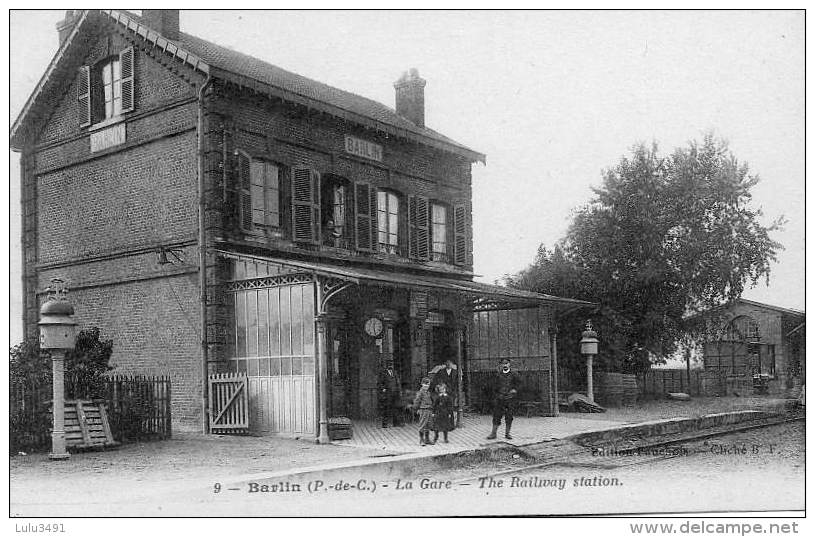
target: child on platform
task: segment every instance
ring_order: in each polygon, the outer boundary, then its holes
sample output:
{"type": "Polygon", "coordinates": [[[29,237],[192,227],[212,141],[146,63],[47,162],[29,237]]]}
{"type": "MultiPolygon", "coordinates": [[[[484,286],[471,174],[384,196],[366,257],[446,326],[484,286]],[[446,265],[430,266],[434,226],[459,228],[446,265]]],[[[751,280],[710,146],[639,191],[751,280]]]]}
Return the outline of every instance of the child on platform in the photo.
{"type": "Polygon", "coordinates": [[[431,442],[429,437],[430,425],[433,409],[433,401],[429,390],[430,384],[430,379],[426,377],[422,379],[420,388],[417,392],[411,407],[414,411],[418,412],[419,418],[419,427],[420,445],[423,446],[427,444],[433,444],[436,442],[431,442]]]}
{"type": "Polygon", "coordinates": [[[454,428],[453,400],[448,393],[446,384],[442,383],[436,386],[437,396],[433,404],[434,424],[434,436],[433,443],[438,440],[438,433],[442,431],[444,443],[449,443],[448,436],[448,432],[454,428]]]}

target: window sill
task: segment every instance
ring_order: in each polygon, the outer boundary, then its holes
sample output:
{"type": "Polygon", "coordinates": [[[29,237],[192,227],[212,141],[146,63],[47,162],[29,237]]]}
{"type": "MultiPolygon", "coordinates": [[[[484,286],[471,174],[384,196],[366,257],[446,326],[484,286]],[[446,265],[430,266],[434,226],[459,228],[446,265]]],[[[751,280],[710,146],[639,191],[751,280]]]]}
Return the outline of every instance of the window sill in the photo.
{"type": "Polygon", "coordinates": [[[122,115],[111,118],[109,118],[103,121],[95,123],[87,127],[88,132],[92,132],[106,128],[120,123],[125,121],[125,117],[122,115]]]}
{"type": "Polygon", "coordinates": [[[268,227],[255,224],[251,230],[245,230],[244,233],[247,238],[262,239],[284,239],[284,233],[282,229],[273,227],[268,227]]]}
{"type": "Polygon", "coordinates": [[[328,251],[350,251],[354,249],[350,238],[341,238],[332,239],[321,243],[321,248],[328,251]]]}
{"type": "Polygon", "coordinates": [[[399,245],[394,245],[379,243],[376,253],[381,255],[390,257],[407,258],[399,245]]]}

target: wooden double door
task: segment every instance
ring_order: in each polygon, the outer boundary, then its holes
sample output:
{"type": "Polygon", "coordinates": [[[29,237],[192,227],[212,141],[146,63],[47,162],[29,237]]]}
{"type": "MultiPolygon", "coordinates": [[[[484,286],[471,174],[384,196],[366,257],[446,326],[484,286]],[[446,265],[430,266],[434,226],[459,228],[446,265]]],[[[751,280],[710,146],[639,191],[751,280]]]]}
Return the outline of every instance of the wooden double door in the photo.
{"type": "Polygon", "coordinates": [[[330,416],[343,416],[359,419],[375,419],[379,417],[378,398],[378,382],[380,373],[386,362],[392,360],[396,371],[402,380],[404,386],[408,386],[413,382],[410,376],[410,355],[407,323],[395,323],[386,327],[381,338],[371,338],[361,328],[363,321],[356,322],[344,320],[330,323],[327,330],[327,347],[329,363],[330,416]]]}

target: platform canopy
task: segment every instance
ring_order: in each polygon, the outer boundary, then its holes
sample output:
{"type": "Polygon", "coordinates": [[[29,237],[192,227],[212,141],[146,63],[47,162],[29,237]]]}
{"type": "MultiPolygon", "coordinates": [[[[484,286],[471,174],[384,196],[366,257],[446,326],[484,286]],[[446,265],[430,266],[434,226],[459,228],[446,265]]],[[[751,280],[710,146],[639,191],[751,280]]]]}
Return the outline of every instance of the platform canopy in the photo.
{"type": "Polygon", "coordinates": [[[594,306],[592,302],[555,296],[501,286],[434,275],[399,272],[352,266],[339,265],[252,255],[221,250],[216,250],[217,254],[225,258],[284,267],[296,272],[311,274],[315,276],[361,285],[378,286],[425,291],[443,291],[462,295],[471,299],[475,309],[508,309],[534,306],[540,304],[551,305],[562,311],[594,306]]]}

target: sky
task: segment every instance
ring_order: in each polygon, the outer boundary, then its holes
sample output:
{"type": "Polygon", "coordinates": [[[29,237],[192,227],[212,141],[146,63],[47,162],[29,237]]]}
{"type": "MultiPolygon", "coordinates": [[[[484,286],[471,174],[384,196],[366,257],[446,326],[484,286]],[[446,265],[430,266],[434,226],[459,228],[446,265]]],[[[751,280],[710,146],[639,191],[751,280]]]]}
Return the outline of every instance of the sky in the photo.
{"type": "MultiPolygon", "coordinates": [[[[782,11],[464,11],[442,12],[410,11],[181,11],[181,30],[257,57],[294,72],[393,106],[393,83],[403,71],[415,67],[426,80],[426,125],[488,156],[486,164],[473,167],[474,252],[475,272],[487,283],[530,265],[540,244],[550,247],[565,235],[572,211],[592,198],[592,187],[600,186],[602,170],[613,166],[634,144],[657,142],[665,154],[710,131],[729,142],[732,152],[762,179],[753,190],[755,206],[763,208],[766,224],[783,214],[788,223],[772,237],[785,246],[772,268],[770,283],[745,291],[745,298],[804,310],[804,189],[805,173],[804,12],[782,11]]],[[[58,48],[55,24],[63,18],[63,11],[10,11],[9,122],[13,122],[58,48]]],[[[10,345],[21,339],[19,154],[10,153],[9,209],[10,345]]]]}

